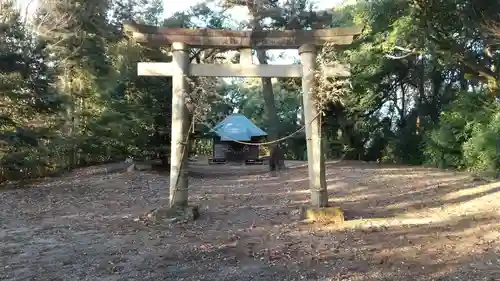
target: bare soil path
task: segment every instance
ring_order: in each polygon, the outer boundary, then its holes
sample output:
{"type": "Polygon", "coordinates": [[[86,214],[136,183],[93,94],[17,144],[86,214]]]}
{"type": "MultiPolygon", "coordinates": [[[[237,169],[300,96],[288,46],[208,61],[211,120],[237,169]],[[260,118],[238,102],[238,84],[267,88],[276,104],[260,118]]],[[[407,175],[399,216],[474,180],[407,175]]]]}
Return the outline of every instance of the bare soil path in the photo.
{"type": "Polygon", "coordinates": [[[344,162],[329,165],[327,176],[332,205],[343,207],[349,220],[340,226],[308,224],[298,221],[298,207],[308,201],[307,182],[307,168],[294,168],[274,176],[264,171],[266,167],[256,166],[246,170],[241,167],[194,165],[190,188],[190,200],[201,207],[202,215],[197,221],[186,224],[145,224],[136,220],[139,216],[168,202],[168,176],[150,172],[95,174],[96,168],[79,170],[60,178],[43,180],[29,188],[0,191],[0,280],[229,280],[342,280],[365,281],[390,280],[500,280],[500,184],[475,181],[467,174],[433,169],[344,162]]]}

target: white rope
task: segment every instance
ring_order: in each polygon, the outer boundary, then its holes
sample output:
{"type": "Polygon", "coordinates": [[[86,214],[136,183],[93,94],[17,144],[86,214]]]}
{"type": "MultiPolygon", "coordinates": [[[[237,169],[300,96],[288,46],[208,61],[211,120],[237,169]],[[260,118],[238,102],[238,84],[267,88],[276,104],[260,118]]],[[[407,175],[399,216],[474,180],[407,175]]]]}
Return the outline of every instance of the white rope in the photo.
{"type": "MultiPolygon", "coordinates": [[[[235,140],[227,136],[223,137],[226,138],[230,141],[246,145],[257,146],[262,146],[274,144],[288,139],[294,136],[305,129],[307,125],[310,125],[322,112],[320,111],[309,123],[304,125],[300,128],[294,132],[284,137],[271,141],[267,142],[257,143],[246,142],[235,140]]],[[[204,125],[207,127],[209,126],[204,125]]]]}

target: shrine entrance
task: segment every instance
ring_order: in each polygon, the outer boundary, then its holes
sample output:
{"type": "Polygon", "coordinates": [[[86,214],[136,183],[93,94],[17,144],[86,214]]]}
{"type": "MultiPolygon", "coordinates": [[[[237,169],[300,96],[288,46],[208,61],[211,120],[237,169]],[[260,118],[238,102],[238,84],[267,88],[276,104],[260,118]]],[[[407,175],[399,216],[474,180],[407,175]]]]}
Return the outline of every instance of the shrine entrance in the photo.
{"type": "MultiPolygon", "coordinates": [[[[171,46],[174,60],[170,63],[160,62],[138,62],[138,75],[149,76],[172,76],[173,87],[172,98],[170,193],[170,206],[184,206],[188,204],[187,145],[185,139],[190,127],[185,100],[188,89],[187,77],[254,77],[258,78],[273,77],[302,78],[303,100],[307,146],[308,172],[312,206],[325,207],[329,204],[325,176],[325,164],[319,119],[313,96],[314,80],[318,48],[327,43],[341,46],[352,43],[354,36],[361,33],[361,28],[357,27],[310,30],[264,31],[241,31],[206,29],[194,29],[168,28],[149,26],[129,22],[123,25],[129,37],[139,43],[154,45],[171,46]],[[298,49],[302,65],[252,65],[251,54],[252,49],[298,49]],[[241,55],[240,64],[191,64],[189,60],[189,47],[205,49],[216,48],[227,50],[239,50],[241,55]]],[[[330,77],[347,76],[348,72],[343,66],[333,66],[322,69],[322,75],[330,77]]]]}

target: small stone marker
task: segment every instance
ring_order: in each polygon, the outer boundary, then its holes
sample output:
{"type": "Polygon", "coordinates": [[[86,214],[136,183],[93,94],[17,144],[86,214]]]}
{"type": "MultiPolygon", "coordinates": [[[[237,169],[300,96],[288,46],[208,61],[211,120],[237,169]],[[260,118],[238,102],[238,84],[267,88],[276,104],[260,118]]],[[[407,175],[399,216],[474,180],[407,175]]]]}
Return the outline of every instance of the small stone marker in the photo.
{"type": "Polygon", "coordinates": [[[127,157],[124,163],[125,163],[126,166],[127,164],[126,171],[127,172],[129,173],[134,171],[135,169],[135,165],[134,161],[132,157],[127,157]]]}

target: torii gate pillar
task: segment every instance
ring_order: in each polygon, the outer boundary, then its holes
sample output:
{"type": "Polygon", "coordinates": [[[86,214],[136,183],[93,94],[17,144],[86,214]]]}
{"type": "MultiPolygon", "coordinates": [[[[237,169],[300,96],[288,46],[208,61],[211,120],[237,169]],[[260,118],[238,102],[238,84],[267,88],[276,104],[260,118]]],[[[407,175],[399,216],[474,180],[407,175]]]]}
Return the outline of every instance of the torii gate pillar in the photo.
{"type": "Polygon", "coordinates": [[[173,60],[172,67],[173,74],[172,81],[173,86],[172,99],[171,130],[171,152],[170,175],[170,190],[169,197],[170,207],[179,206],[186,206],[188,203],[188,180],[187,169],[188,151],[187,136],[189,129],[189,118],[187,118],[188,111],[186,107],[186,97],[188,89],[187,79],[189,63],[189,51],[187,45],[183,43],[175,42],[172,45],[173,60]]]}
{"type": "Polygon", "coordinates": [[[317,47],[314,45],[301,45],[299,49],[302,67],[303,112],[304,111],[306,133],[308,164],[309,182],[311,197],[311,205],[315,207],[324,207],[328,206],[328,198],[325,174],[325,161],[322,149],[321,124],[313,92],[315,80],[314,80],[316,65],[317,47]]]}

